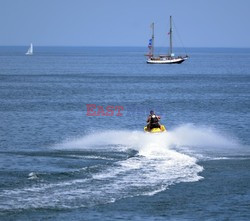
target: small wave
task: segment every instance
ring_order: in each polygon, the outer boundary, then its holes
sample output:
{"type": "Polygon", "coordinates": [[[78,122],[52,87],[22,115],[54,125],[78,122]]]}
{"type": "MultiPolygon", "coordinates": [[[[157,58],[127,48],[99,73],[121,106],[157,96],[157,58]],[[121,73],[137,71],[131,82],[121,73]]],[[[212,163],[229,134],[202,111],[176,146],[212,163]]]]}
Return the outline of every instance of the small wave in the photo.
{"type": "Polygon", "coordinates": [[[38,179],[38,177],[36,173],[34,172],[32,172],[28,174],[28,179],[34,180],[32,179],[38,179]]]}
{"type": "Polygon", "coordinates": [[[96,160],[94,159],[99,160],[116,160],[116,158],[102,156],[88,155],[82,156],[84,155],[67,155],[67,157],[69,157],[81,159],[92,159],[96,160]]]}

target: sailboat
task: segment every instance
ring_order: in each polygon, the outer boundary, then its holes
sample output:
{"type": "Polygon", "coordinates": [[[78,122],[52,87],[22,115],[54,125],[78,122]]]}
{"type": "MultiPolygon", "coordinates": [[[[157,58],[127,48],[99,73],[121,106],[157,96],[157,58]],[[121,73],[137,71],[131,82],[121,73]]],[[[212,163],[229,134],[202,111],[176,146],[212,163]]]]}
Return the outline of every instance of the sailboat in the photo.
{"type": "Polygon", "coordinates": [[[33,55],[33,44],[31,43],[29,48],[27,52],[26,51],[26,55],[33,55]]]}
{"type": "Polygon", "coordinates": [[[151,26],[152,30],[152,37],[149,41],[148,47],[149,49],[149,53],[145,56],[148,56],[147,63],[150,64],[179,64],[185,61],[188,57],[187,55],[185,56],[175,56],[173,52],[172,36],[173,32],[172,25],[172,16],[170,16],[170,30],[168,34],[170,35],[170,39],[169,54],[156,56],[154,54],[154,24],[153,22],[151,26]]]}

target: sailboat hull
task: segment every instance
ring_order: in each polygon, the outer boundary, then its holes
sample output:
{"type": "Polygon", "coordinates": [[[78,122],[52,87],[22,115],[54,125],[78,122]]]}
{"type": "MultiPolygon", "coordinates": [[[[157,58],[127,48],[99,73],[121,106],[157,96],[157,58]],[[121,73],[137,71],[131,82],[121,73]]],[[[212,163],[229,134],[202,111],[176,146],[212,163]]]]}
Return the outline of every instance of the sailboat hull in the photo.
{"type": "Polygon", "coordinates": [[[147,61],[148,64],[180,64],[186,60],[185,58],[173,58],[169,59],[165,58],[149,58],[147,61]]]}

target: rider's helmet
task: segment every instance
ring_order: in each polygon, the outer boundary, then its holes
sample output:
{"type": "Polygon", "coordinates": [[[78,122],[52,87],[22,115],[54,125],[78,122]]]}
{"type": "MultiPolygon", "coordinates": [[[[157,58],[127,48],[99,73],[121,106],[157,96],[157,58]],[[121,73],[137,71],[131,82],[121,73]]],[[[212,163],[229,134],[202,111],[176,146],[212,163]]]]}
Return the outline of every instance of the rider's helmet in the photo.
{"type": "Polygon", "coordinates": [[[154,113],[153,109],[152,111],[151,109],[150,114],[153,115],[154,113]]]}

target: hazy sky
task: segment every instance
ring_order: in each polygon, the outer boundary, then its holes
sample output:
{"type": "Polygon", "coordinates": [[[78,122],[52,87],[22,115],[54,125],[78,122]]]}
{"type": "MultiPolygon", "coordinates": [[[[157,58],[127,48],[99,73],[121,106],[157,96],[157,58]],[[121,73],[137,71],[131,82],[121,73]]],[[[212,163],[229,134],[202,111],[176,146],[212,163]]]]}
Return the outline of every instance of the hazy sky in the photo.
{"type": "MultiPolygon", "coordinates": [[[[186,47],[250,47],[250,0],[0,0],[0,45],[27,45],[31,42],[35,45],[44,45],[87,46],[146,46],[150,37],[150,23],[154,21],[155,23],[156,46],[167,46],[168,42],[169,16],[172,15],[179,34],[183,42],[186,47]]],[[[174,42],[175,46],[181,46],[176,30],[174,30],[174,42]]]]}

